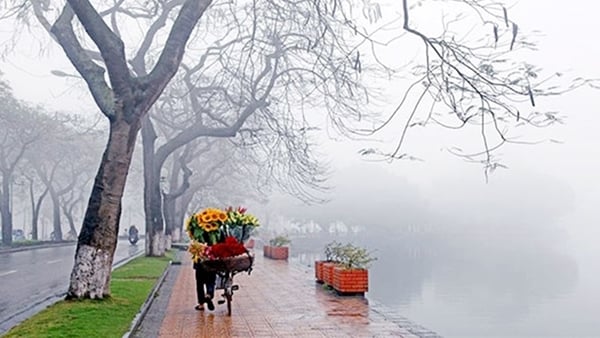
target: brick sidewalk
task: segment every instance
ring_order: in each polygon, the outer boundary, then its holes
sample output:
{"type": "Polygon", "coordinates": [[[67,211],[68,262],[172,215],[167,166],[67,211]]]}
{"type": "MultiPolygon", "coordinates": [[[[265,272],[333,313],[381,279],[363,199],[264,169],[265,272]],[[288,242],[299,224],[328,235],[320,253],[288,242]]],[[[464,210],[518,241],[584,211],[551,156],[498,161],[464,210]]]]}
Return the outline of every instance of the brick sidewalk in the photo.
{"type": "Polygon", "coordinates": [[[409,322],[401,317],[390,317],[369,305],[364,297],[339,297],[314,282],[314,275],[311,270],[303,270],[291,263],[265,259],[257,252],[254,269],[251,275],[241,273],[235,276],[235,283],[241,287],[234,294],[232,306],[232,317],[227,316],[226,304],[216,305],[216,299],[220,298],[221,289],[215,292],[215,311],[195,311],[196,302],[194,274],[189,256],[185,255],[182,268],[177,277],[160,330],[159,337],[375,337],[437,337],[434,333],[428,331],[416,332],[423,329],[417,326],[410,327],[409,322]]]}

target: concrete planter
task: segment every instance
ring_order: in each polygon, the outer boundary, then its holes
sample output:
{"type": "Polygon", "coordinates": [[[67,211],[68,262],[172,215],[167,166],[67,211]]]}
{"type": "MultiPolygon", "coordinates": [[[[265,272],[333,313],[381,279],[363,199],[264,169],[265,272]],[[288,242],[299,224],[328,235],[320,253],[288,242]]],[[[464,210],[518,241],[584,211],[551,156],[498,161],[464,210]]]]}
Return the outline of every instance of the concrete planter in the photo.
{"type": "Polygon", "coordinates": [[[332,287],[340,294],[363,294],[368,291],[368,269],[347,269],[343,267],[337,266],[333,270],[333,282],[332,287]]]}

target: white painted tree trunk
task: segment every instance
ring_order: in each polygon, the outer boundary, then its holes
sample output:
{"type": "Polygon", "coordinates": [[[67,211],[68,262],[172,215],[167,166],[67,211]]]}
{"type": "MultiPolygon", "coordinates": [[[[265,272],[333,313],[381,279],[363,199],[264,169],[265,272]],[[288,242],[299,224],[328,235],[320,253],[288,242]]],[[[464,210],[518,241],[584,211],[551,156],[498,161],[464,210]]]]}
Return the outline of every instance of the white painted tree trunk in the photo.
{"type": "Polygon", "coordinates": [[[145,236],[153,236],[153,237],[150,241],[147,237],[146,242],[146,254],[150,253],[152,257],[153,256],[164,256],[165,252],[165,247],[164,232],[159,232],[152,235],[148,234],[145,236]],[[152,245],[151,249],[150,245],[152,245]]]}
{"type": "Polygon", "coordinates": [[[80,298],[101,299],[106,296],[110,296],[110,275],[112,264],[113,255],[111,252],[87,245],[80,245],[75,257],[74,268],[71,274],[69,291],[68,293],[70,298],[80,298]]]}
{"type": "Polygon", "coordinates": [[[175,242],[180,242],[181,240],[181,230],[178,228],[174,229],[173,228],[172,235],[172,241],[175,242]]]}
{"type": "Polygon", "coordinates": [[[172,247],[172,235],[166,235],[165,238],[165,250],[170,250],[172,247]]]}

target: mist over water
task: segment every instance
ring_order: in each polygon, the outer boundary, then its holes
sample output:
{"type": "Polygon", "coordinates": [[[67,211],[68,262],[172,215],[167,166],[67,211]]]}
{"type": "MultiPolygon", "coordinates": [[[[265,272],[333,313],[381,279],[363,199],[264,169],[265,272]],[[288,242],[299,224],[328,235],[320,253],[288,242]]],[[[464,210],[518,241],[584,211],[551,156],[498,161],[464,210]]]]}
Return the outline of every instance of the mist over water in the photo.
{"type": "Polygon", "coordinates": [[[446,337],[596,337],[600,329],[597,313],[600,308],[600,270],[597,263],[600,252],[593,244],[595,230],[592,211],[584,202],[590,197],[573,190],[564,180],[543,174],[511,175],[495,177],[487,185],[449,178],[435,182],[428,193],[405,180],[392,177],[388,170],[368,169],[362,181],[348,169],[339,177],[331,203],[319,206],[305,207],[278,205],[279,211],[288,212],[301,224],[303,219],[312,219],[324,229],[321,233],[297,235],[292,244],[293,260],[305,265],[312,265],[315,259],[323,256],[323,246],[331,240],[355,243],[369,248],[378,259],[370,269],[370,290],[367,297],[394,308],[402,315],[446,337]],[[354,225],[361,229],[358,233],[327,231],[333,219],[333,215],[344,215],[339,219],[350,228],[354,225]]]}

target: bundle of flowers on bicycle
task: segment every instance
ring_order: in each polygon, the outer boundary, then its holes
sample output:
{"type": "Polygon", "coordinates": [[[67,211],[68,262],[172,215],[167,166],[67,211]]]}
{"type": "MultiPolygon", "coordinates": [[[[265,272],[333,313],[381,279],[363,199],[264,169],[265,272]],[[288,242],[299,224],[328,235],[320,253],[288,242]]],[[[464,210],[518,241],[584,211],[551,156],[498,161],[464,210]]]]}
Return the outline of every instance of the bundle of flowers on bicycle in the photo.
{"type": "Polygon", "coordinates": [[[190,216],[186,222],[186,231],[191,240],[188,251],[191,253],[194,263],[199,262],[209,270],[220,271],[245,271],[251,268],[253,259],[253,254],[245,248],[243,243],[248,240],[252,232],[259,224],[257,218],[247,213],[245,208],[240,207],[236,209],[230,207],[224,210],[213,208],[208,208],[190,216]]]}

